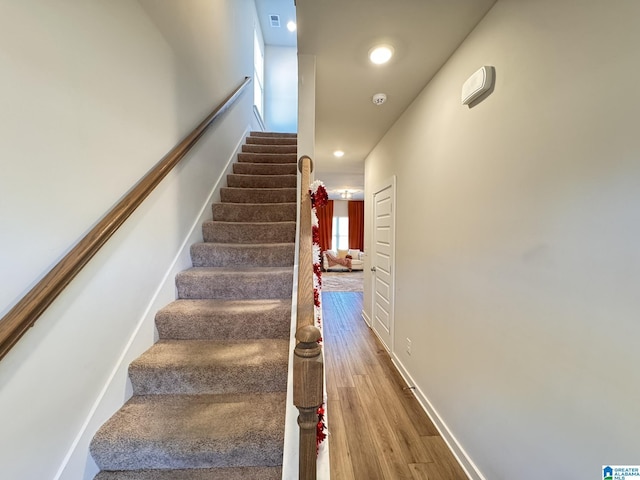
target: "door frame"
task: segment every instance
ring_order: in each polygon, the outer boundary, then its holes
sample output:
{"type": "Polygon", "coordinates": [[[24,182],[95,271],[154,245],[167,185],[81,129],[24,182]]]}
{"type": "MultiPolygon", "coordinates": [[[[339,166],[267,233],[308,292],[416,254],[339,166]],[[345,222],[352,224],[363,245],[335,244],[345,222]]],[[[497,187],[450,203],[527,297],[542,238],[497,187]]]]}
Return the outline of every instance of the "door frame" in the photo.
{"type": "MultiPolygon", "coordinates": [[[[391,234],[390,271],[391,284],[390,289],[390,320],[389,325],[390,339],[389,352],[393,359],[394,354],[395,332],[395,286],[396,282],[395,275],[396,221],[396,176],[394,175],[376,184],[378,185],[374,188],[371,195],[372,215],[371,229],[372,247],[372,253],[370,265],[372,267],[375,261],[376,235],[376,205],[375,201],[376,195],[386,189],[391,188],[391,226],[392,230],[391,234]]],[[[375,274],[371,271],[371,303],[370,307],[371,315],[371,330],[380,338],[374,326],[376,321],[375,316],[376,287],[375,274]]],[[[384,347],[384,342],[380,340],[384,347]]]]}

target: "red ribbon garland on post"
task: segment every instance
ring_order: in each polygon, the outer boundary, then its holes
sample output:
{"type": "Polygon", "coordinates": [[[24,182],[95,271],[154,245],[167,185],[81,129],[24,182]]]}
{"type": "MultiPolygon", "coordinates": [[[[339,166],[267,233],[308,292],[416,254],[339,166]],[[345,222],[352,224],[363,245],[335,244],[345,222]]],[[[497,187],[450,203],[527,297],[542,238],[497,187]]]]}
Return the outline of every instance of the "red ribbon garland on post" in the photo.
{"type": "MultiPolygon", "coordinates": [[[[311,185],[309,193],[310,193],[312,212],[312,232],[314,256],[313,270],[315,279],[314,286],[314,295],[315,317],[316,326],[322,331],[321,322],[321,298],[320,294],[322,282],[321,275],[322,271],[319,238],[318,218],[317,217],[316,208],[326,205],[328,201],[328,194],[322,182],[316,181],[311,185]]],[[[325,412],[325,404],[323,403],[318,409],[317,437],[316,439],[317,451],[319,451],[320,446],[327,436],[327,429],[324,418],[325,412]]],[[[322,343],[322,336],[317,342],[322,343]]]]}

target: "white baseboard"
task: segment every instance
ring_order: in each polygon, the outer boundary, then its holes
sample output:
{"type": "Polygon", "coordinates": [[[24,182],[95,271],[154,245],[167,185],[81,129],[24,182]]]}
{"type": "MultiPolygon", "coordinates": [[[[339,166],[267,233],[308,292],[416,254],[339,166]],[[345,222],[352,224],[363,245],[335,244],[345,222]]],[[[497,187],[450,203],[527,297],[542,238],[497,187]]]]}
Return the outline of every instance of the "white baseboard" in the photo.
{"type": "Polygon", "coordinates": [[[253,111],[255,119],[258,125],[260,131],[265,131],[265,124],[263,120],[262,116],[255,105],[253,107],[253,111]]]}
{"type": "MultiPolygon", "coordinates": [[[[97,469],[88,451],[90,442],[98,428],[105,420],[105,411],[112,411],[111,405],[114,398],[131,397],[131,389],[128,377],[128,367],[131,361],[152,345],[155,341],[150,341],[147,327],[154,322],[156,310],[167,304],[167,292],[175,293],[175,275],[184,268],[184,259],[190,257],[190,245],[202,239],[202,223],[211,217],[211,204],[219,198],[219,191],[227,174],[231,172],[233,164],[251,127],[248,126],[208,195],[183,241],[137,324],[125,347],[116,361],[111,373],[95,401],[59,468],[53,480],[62,480],[71,476],[78,478],[66,471],[75,458],[86,464],[85,478],[93,478],[97,469]]],[[[175,300],[175,296],[168,301],[175,300]]]]}
{"type": "Polygon", "coordinates": [[[371,320],[367,314],[363,309],[361,313],[363,319],[367,325],[371,328],[372,325],[371,320]]]}
{"type": "Polygon", "coordinates": [[[464,471],[471,480],[486,480],[478,468],[455,438],[451,431],[437,412],[428,398],[418,386],[396,355],[392,355],[392,360],[396,368],[409,386],[415,387],[412,390],[416,398],[439,432],[441,436],[449,448],[464,471]]]}

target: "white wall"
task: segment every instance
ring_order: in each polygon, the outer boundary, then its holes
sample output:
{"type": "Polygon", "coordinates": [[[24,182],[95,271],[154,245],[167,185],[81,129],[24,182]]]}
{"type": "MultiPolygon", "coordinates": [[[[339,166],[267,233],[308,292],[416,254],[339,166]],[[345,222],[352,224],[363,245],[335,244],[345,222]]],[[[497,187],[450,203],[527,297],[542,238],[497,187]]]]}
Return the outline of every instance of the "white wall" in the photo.
{"type": "Polygon", "coordinates": [[[265,45],[265,123],[267,131],[286,132],[297,132],[298,114],[298,67],[297,48],[289,47],[265,45]]]}
{"type": "MultiPolygon", "coordinates": [[[[632,93],[637,89],[640,4],[633,0],[619,0],[613,4],[596,0],[500,0],[366,159],[367,199],[378,182],[397,174],[395,354],[396,360],[486,479],[597,478],[603,464],[637,464],[640,447],[640,350],[636,343],[640,335],[640,252],[637,241],[640,236],[640,144],[637,125],[640,97],[632,93]],[[498,76],[494,93],[471,109],[460,104],[460,86],[481,65],[494,65],[498,76]],[[406,337],[413,341],[412,356],[405,354],[406,337]]],[[[371,317],[370,277],[365,286],[365,314],[371,317]]],[[[371,203],[368,203],[366,251],[371,247],[371,203]]]]}
{"type": "MultiPolygon", "coordinates": [[[[298,156],[307,155],[312,159],[315,159],[315,102],[316,88],[315,84],[316,76],[316,57],[312,55],[298,55],[298,85],[299,91],[298,114],[298,156]]],[[[311,177],[312,181],[315,174],[312,171],[311,177]]]]}
{"type": "MultiPolygon", "coordinates": [[[[179,2],[114,0],[106,2],[27,0],[0,0],[0,143],[2,170],[0,183],[0,314],[4,314],[138,179],[252,71],[252,28],[256,10],[251,0],[188,0],[179,2]]],[[[0,462],[4,479],[92,478],[95,469],[86,447],[94,431],[127,397],[126,364],[154,340],[154,311],[174,298],[173,273],[189,264],[183,245],[199,234],[198,220],[216,183],[252,120],[250,89],[180,167],[166,179],[5,358],[0,363],[0,462]]]]}
{"type": "MultiPolygon", "coordinates": [[[[264,53],[265,47],[264,42],[264,38],[260,23],[258,20],[256,12],[256,19],[254,23],[254,27],[258,43],[258,47],[261,53],[262,61],[262,70],[263,84],[264,82],[264,53]]],[[[261,113],[255,105],[254,102],[254,115],[256,118],[256,127],[252,130],[259,131],[264,131],[265,129],[263,114],[264,114],[264,91],[262,91],[262,103],[261,108],[263,112],[261,113]]],[[[255,103],[256,96],[255,92],[257,92],[260,85],[254,77],[253,89],[254,101],[255,103]]],[[[256,55],[254,51],[254,74],[255,72],[255,59],[256,55]]],[[[262,85],[262,89],[264,90],[264,84],[262,85]]]]}

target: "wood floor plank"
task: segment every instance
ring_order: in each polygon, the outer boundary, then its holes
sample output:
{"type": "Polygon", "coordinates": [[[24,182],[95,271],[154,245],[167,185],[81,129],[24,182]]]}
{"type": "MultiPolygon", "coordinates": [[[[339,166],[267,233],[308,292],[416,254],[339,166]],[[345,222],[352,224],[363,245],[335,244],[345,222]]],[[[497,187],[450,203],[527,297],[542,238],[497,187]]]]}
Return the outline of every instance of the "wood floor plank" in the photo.
{"type": "Polygon", "coordinates": [[[389,376],[391,383],[403,386],[402,395],[400,398],[401,403],[418,432],[420,436],[429,436],[440,435],[436,427],[425,413],[422,407],[419,403],[414,394],[404,380],[404,379],[393,364],[390,358],[386,359],[381,358],[378,364],[384,371],[385,375],[389,376]]]}
{"type": "Polygon", "coordinates": [[[468,477],[463,473],[454,472],[449,468],[436,463],[428,463],[423,465],[423,472],[426,473],[428,480],[468,480],[468,477]]]}
{"type": "Polygon", "coordinates": [[[405,390],[403,393],[403,405],[412,423],[418,432],[419,435],[424,436],[436,436],[441,435],[429,417],[425,413],[422,407],[414,395],[410,390],[405,390]]]}
{"type": "Polygon", "coordinates": [[[410,480],[466,480],[465,474],[411,391],[405,389],[406,385],[383,346],[362,318],[362,293],[346,292],[324,292],[322,296],[325,353],[327,380],[331,475],[339,480],[405,479],[410,480]]]}
{"type": "Polygon", "coordinates": [[[352,461],[349,444],[346,433],[346,429],[342,413],[342,407],[339,398],[330,402],[327,408],[328,429],[330,436],[330,454],[331,476],[332,480],[355,480],[352,465],[352,461]]]}
{"type": "Polygon", "coordinates": [[[424,463],[413,463],[409,465],[413,480],[432,480],[428,473],[428,468],[429,470],[428,464],[424,463]]]}
{"type": "Polygon", "coordinates": [[[326,292],[323,296],[323,317],[330,312],[330,322],[324,322],[323,332],[325,348],[325,358],[333,373],[332,386],[327,388],[329,394],[335,398],[336,392],[332,387],[354,387],[352,367],[349,355],[344,353],[349,351],[350,347],[343,333],[348,330],[347,326],[354,322],[349,320],[349,316],[343,307],[340,306],[339,302],[334,302],[326,292]],[[324,302],[324,298],[328,298],[327,302],[328,304],[325,309],[324,302]]]}
{"type": "MultiPolygon", "coordinates": [[[[376,353],[375,358],[368,370],[369,375],[375,379],[376,394],[387,406],[385,410],[387,415],[395,427],[409,463],[431,462],[433,460],[426,449],[422,446],[420,437],[426,435],[438,435],[438,432],[412,393],[406,390],[407,386],[402,377],[397,371],[390,359],[389,355],[375,335],[369,334],[370,341],[374,342],[382,348],[382,353],[376,353]]],[[[364,330],[370,330],[368,326],[362,322],[364,330]]]]}
{"type": "MultiPolygon", "coordinates": [[[[398,438],[408,463],[424,463],[434,461],[428,451],[422,444],[420,432],[423,428],[420,428],[421,421],[414,422],[403,407],[401,398],[404,394],[402,390],[403,385],[395,384],[391,379],[386,376],[384,370],[379,365],[372,369],[372,378],[376,378],[376,394],[380,399],[385,408],[385,415],[389,420],[395,429],[398,438]]],[[[422,415],[426,418],[424,411],[422,415]]]]}
{"type": "Polygon", "coordinates": [[[405,456],[406,450],[402,448],[401,443],[397,435],[397,431],[391,423],[385,412],[395,407],[391,405],[383,405],[375,390],[370,377],[358,375],[354,379],[362,407],[369,413],[370,421],[370,427],[373,433],[373,442],[376,448],[375,452],[380,461],[385,478],[412,480],[412,476],[408,466],[409,462],[405,456]]]}
{"type": "Polygon", "coordinates": [[[375,453],[375,447],[372,440],[372,433],[369,427],[369,420],[365,412],[361,407],[356,389],[354,388],[340,388],[339,392],[345,428],[348,442],[357,448],[350,449],[352,462],[352,466],[355,479],[381,480],[385,478],[380,465],[378,456],[375,453]]]}
{"type": "Polygon", "coordinates": [[[427,464],[427,470],[430,476],[429,478],[434,477],[434,480],[468,480],[464,471],[457,462],[444,441],[441,436],[427,436],[422,439],[424,444],[429,451],[434,460],[433,463],[427,464]]]}
{"type": "Polygon", "coordinates": [[[336,369],[328,367],[333,364],[332,363],[327,354],[327,346],[326,342],[324,345],[325,353],[325,364],[326,386],[327,403],[339,402],[337,387],[338,383],[336,377],[336,369]]]}

